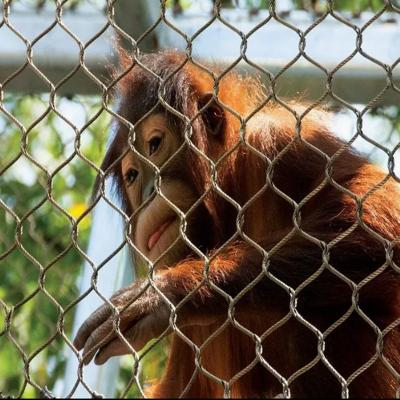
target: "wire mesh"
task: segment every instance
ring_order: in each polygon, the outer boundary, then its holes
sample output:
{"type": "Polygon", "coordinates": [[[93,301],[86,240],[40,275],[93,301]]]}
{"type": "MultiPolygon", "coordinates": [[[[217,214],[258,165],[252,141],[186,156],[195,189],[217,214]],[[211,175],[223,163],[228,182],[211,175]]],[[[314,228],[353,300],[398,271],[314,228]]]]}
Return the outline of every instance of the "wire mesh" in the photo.
{"type": "MultiPolygon", "coordinates": [[[[100,166],[112,120],[128,128],[130,149],[154,170],[155,191],[180,218],[180,237],[204,265],[204,274],[192,290],[177,303],[172,302],[160,285],[154,263],[147,259],[145,287],[123,307],[113,307],[113,329],[129,349],[130,355],[123,357],[117,389],[118,398],[144,396],[149,386],[162,375],[170,347],[169,338],[171,330],[191,348],[194,368],[192,377],[179,395],[185,396],[199,375],[220,385],[222,395],[229,397],[235,384],[260,365],[275,382],[273,395],[291,396],[291,389],[301,377],[319,363],[338,381],[339,394],[345,398],[351,395],[351,384],[376,362],[380,361],[395,379],[394,393],[400,398],[400,372],[390,361],[384,346],[386,337],[399,334],[400,315],[386,327],[371,319],[359,304],[360,291],[388,269],[400,273],[392,255],[398,246],[398,238],[390,240],[369,227],[363,220],[363,205],[390,180],[400,181],[395,164],[399,143],[400,112],[396,106],[382,108],[379,103],[388,91],[400,92],[393,77],[400,61],[399,54],[391,64],[373,57],[363,49],[363,35],[369,26],[382,18],[391,23],[397,21],[400,7],[396,1],[335,2],[303,1],[289,2],[287,9],[278,11],[276,1],[240,1],[207,3],[208,20],[191,38],[169,19],[168,8],[180,14],[197,2],[160,2],[158,19],[136,41],[115,22],[115,2],[54,1],[20,2],[3,0],[0,28],[12,31],[26,46],[26,63],[0,83],[0,217],[2,229],[0,233],[0,390],[1,396],[54,397],[53,389],[63,376],[67,354],[74,353],[80,362],[76,378],[92,396],[99,396],[86,382],[82,356],[72,345],[72,326],[75,306],[94,290],[107,304],[112,305],[97,288],[97,274],[104,264],[95,264],[86,254],[92,215],[97,205],[88,200],[97,175],[104,185],[106,177],[100,166]],[[193,144],[192,137],[198,114],[191,118],[174,109],[160,90],[157,101],[152,110],[133,123],[117,112],[112,104],[112,93],[118,81],[130,71],[129,67],[111,81],[94,75],[85,64],[85,54],[91,43],[100,39],[105,29],[112,29],[116,37],[129,43],[129,52],[136,63],[154,75],[142,60],[141,41],[161,24],[165,24],[184,40],[186,60],[171,74],[176,76],[189,61],[214,78],[214,94],[218,97],[219,83],[242,63],[247,64],[267,81],[265,97],[249,115],[243,115],[223,104],[224,111],[238,118],[240,134],[238,140],[219,160],[213,160],[193,144]],[[135,147],[138,124],[159,105],[185,122],[184,144],[210,166],[210,186],[188,211],[182,212],[162,191],[163,168],[150,163],[135,147]],[[243,230],[246,211],[258,200],[258,192],[241,205],[218,185],[218,174],[225,161],[243,146],[257,156],[265,169],[266,177],[262,191],[268,188],[291,205],[292,230],[267,252],[243,230]],[[330,186],[334,187],[338,196],[346,194],[354,199],[357,218],[353,225],[332,240],[326,241],[312,235],[302,225],[301,212],[321,191],[330,186]],[[298,203],[274,183],[274,169],[297,140],[326,160],[325,178],[298,203]],[[192,244],[186,232],[187,218],[212,193],[216,193],[219,202],[228,202],[236,210],[235,231],[228,241],[207,254],[192,244]],[[298,306],[303,292],[327,272],[351,288],[351,306],[324,330],[310,322],[298,306]],[[294,116],[295,137],[272,161],[246,140],[246,130],[253,116],[273,100],[294,116]],[[374,333],[375,351],[348,376],[341,376],[326,354],[326,341],[355,315],[374,333]],[[363,229],[385,248],[386,262],[355,283],[339,268],[330,264],[330,255],[337,245],[356,229],[363,229]],[[251,36],[271,21],[281,24],[298,35],[298,53],[277,73],[272,73],[251,60],[246,53],[251,36]],[[235,310],[240,301],[250,294],[266,277],[288,294],[287,312],[262,333],[251,332],[237,317],[235,310]],[[385,71],[386,81],[381,91],[365,105],[350,104],[335,93],[333,83],[335,75],[356,55],[365,58],[385,71]],[[121,314],[149,293],[155,293],[169,323],[167,328],[140,352],[133,350],[120,328],[121,314]],[[333,179],[332,166],[346,148],[359,142],[372,161],[383,164],[387,171],[385,177],[362,196],[355,195],[333,179]],[[240,240],[261,255],[259,270],[233,297],[209,277],[212,266],[235,240],[240,240]],[[317,245],[321,255],[321,265],[296,287],[291,287],[270,271],[271,257],[288,243],[295,234],[317,245]],[[202,364],[202,355],[228,326],[252,339],[254,358],[229,378],[218,376],[202,364]],[[330,71],[307,53],[307,36],[329,16],[355,32],[354,51],[330,71]],[[194,343],[177,322],[186,305],[206,285],[227,306],[224,321],[202,344],[194,343]],[[75,69],[60,82],[52,82],[34,62],[35,45],[55,27],[60,28],[79,46],[79,58],[75,69]],[[332,157],[302,138],[302,124],[307,116],[326,102],[343,110],[334,118],[351,120],[345,145],[332,157]],[[294,372],[287,374],[275,368],[266,350],[268,340],[282,328],[292,324],[301,325],[315,347],[315,356],[294,372]],[[213,23],[219,23],[237,33],[241,41],[236,61],[217,73],[192,54],[192,46],[198,36],[213,23]],[[279,81],[299,58],[305,59],[321,71],[325,85],[323,93],[299,112],[291,102],[279,96],[279,81]],[[107,19],[103,30],[84,42],[63,22],[63,11],[74,12],[84,5],[103,9],[107,19]],[[43,7],[54,12],[54,20],[34,38],[28,38],[12,24],[13,7],[43,7]],[[223,16],[226,6],[242,7],[249,11],[249,17],[263,9],[267,18],[248,32],[242,32],[223,16]],[[96,97],[60,96],[57,90],[78,71],[98,87],[100,95],[96,97]],[[8,87],[14,80],[18,80],[27,69],[47,86],[49,93],[32,96],[9,94],[8,87]],[[307,30],[301,30],[290,22],[290,15],[296,7],[306,9],[314,16],[307,30]],[[80,296],[76,279],[84,261],[93,267],[92,285],[80,296]],[[365,9],[369,12],[367,20],[356,20],[365,9]]],[[[126,222],[125,244],[140,252],[133,240],[131,223],[148,202],[131,215],[107,196],[101,186],[100,195],[126,222]]],[[[162,88],[167,79],[158,77],[162,88]]],[[[73,397],[76,386],[68,392],[73,397]]],[[[119,253],[119,247],[109,257],[119,253]]]]}

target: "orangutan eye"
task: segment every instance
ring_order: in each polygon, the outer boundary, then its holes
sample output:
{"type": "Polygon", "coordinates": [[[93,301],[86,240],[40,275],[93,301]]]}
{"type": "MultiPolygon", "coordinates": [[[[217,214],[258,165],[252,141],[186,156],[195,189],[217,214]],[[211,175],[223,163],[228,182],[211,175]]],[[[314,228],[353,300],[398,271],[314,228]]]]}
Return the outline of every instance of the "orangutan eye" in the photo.
{"type": "Polygon", "coordinates": [[[136,169],[132,168],[130,168],[125,175],[125,180],[128,186],[132,184],[136,179],[138,175],[138,171],[136,169]]]}
{"type": "Polygon", "coordinates": [[[162,141],[162,138],[157,136],[156,136],[151,139],[150,138],[149,145],[149,155],[151,155],[155,153],[158,149],[162,141]]]}

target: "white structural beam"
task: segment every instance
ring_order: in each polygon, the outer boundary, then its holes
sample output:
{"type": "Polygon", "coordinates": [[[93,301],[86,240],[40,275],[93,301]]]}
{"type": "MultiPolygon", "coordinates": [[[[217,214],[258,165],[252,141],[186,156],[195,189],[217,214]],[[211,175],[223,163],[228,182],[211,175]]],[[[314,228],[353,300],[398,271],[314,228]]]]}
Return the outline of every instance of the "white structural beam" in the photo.
{"type": "MultiPolygon", "coordinates": [[[[59,83],[79,66],[80,60],[80,47],[77,41],[58,24],[48,31],[56,19],[54,13],[45,12],[37,14],[18,12],[10,12],[8,24],[3,23],[0,28],[0,82],[5,92],[16,91],[25,93],[30,92],[48,92],[50,87],[28,64],[18,75],[12,76],[27,63],[29,51],[29,45],[32,44],[31,52],[34,65],[55,85],[59,83]]],[[[113,53],[112,48],[113,30],[109,28],[102,32],[107,25],[107,19],[105,15],[99,12],[86,14],[72,13],[68,14],[62,19],[66,28],[81,41],[83,46],[87,46],[83,58],[85,66],[96,76],[104,81],[106,70],[106,65],[112,62],[113,53]],[[91,41],[98,34],[98,39],[91,41]]],[[[58,90],[63,93],[75,93],[94,94],[101,93],[101,87],[85,72],[83,68],[79,68],[58,90]]]]}
{"type": "MultiPolygon", "coordinates": [[[[102,265],[96,280],[97,290],[106,298],[110,298],[114,292],[132,281],[134,276],[130,253],[127,245],[103,265],[104,261],[122,245],[124,228],[122,219],[118,213],[102,199],[96,207],[87,254],[92,261],[95,269],[102,265]]],[[[109,398],[115,397],[120,359],[114,358],[105,364],[100,366],[93,363],[83,367],[83,380],[90,389],[89,391],[80,381],[78,385],[78,359],[69,347],[65,346],[65,352],[67,363],[64,378],[56,383],[52,393],[58,398],[64,398],[72,393],[72,398],[92,398],[93,391],[109,398]]],[[[103,299],[93,290],[90,294],[83,298],[76,307],[73,329],[73,338],[76,334],[78,329],[90,314],[98,307],[104,303],[103,299]]],[[[94,270],[86,261],[80,281],[80,295],[86,293],[92,286],[92,281],[94,270]]],[[[109,187],[108,194],[111,198],[109,187]]]]}
{"type": "MultiPolygon", "coordinates": [[[[315,63],[302,56],[277,79],[278,94],[286,96],[298,95],[316,100],[324,93],[327,86],[327,75],[316,63],[329,72],[349,57],[360,43],[365,56],[359,52],[346,62],[333,76],[332,87],[335,93],[346,101],[354,103],[368,103],[387,85],[388,77],[385,67],[395,65],[400,56],[400,17],[395,14],[385,15],[362,31],[362,43],[353,29],[329,16],[305,35],[304,51],[315,63]],[[372,61],[369,57],[379,60],[381,64],[372,61]]],[[[229,65],[239,57],[244,43],[239,34],[217,20],[196,36],[196,32],[210,20],[211,14],[193,7],[178,16],[167,13],[167,20],[181,31],[184,35],[179,34],[163,21],[140,46],[146,51],[156,48],[187,48],[186,38],[193,38],[192,49],[194,56],[229,65]]],[[[276,75],[294,60],[299,53],[300,36],[292,29],[274,20],[261,24],[268,19],[268,11],[262,11],[250,18],[246,10],[223,10],[222,17],[247,37],[244,55],[251,62],[276,75]],[[260,25],[259,29],[248,35],[256,25],[260,25]]],[[[33,61],[53,83],[59,82],[79,64],[79,45],[61,28],[57,26],[42,37],[33,47],[33,61]]],[[[132,7],[132,2],[125,0],[116,3],[115,18],[119,26],[136,39],[158,19],[160,13],[158,0],[140,1],[135,2],[136,7],[132,7]]],[[[0,29],[0,83],[4,83],[26,61],[27,53],[26,44],[4,23],[0,29]]],[[[116,30],[109,28],[85,49],[84,61],[88,69],[103,82],[108,75],[106,66],[113,61],[113,36],[116,30]]],[[[107,23],[107,17],[99,12],[88,15],[76,13],[63,16],[63,23],[84,43],[88,43],[107,23]]],[[[12,25],[31,41],[54,21],[54,15],[12,13],[9,18],[12,25]]],[[[48,86],[27,67],[24,72],[5,84],[4,90],[29,92],[48,91],[48,86]]],[[[101,94],[100,89],[81,68],[75,75],[60,87],[59,93],[101,94]]],[[[303,32],[307,31],[312,23],[309,13],[299,11],[291,13],[290,23],[303,32]]],[[[400,99],[399,92],[390,88],[379,101],[385,104],[398,104],[400,99]]],[[[360,28],[373,16],[369,13],[363,13],[363,17],[351,21],[360,28]]],[[[400,66],[393,68],[393,82],[400,87],[400,66]]],[[[241,66],[266,78],[266,74],[241,61],[241,66]]]]}

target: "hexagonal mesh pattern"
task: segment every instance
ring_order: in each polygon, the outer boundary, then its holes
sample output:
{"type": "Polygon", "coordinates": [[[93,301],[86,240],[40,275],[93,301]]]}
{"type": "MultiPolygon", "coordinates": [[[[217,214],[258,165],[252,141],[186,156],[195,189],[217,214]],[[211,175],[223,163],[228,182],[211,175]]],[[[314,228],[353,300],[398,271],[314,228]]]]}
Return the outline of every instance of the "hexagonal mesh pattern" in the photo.
{"type": "MultiPolygon", "coordinates": [[[[399,147],[400,109],[396,106],[382,106],[388,93],[400,99],[399,74],[400,53],[390,61],[378,59],[365,50],[364,39],[369,28],[375,23],[398,24],[400,20],[400,4],[391,0],[363,2],[303,1],[291,2],[286,8],[274,1],[193,2],[160,0],[157,19],[135,39],[119,25],[114,14],[119,1],[19,1],[3,0],[0,33],[7,31],[19,39],[25,56],[23,64],[0,83],[0,338],[0,396],[53,397],[65,378],[67,358],[74,357],[78,362],[75,383],[64,392],[70,398],[80,384],[94,397],[100,395],[85,380],[84,357],[73,345],[72,329],[77,305],[94,293],[108,304],[113,333],[125,343],[128,355],[122,358],[116,390],[117,397],[146,396],[147,390],[164,373],[172,333],[186,344],[194,367],[190,377],[177,395],[185,397],[200,376],[218,387],[220,396],[237,395],[235,387],[255,370],[263,371],[272,389],[260,389],[260,395],[286,397],[313,394],[312,382],[308,393],[296,392],[296,384],[318,367],[337,382],[338,394],[345,398],[352,396],[352,387],[376,364],[390,379],[390,392],[400,398],[400,352],[388,350],[387,343],[400,337],[400,297],[392,304],[391,315],[376,319],[364,307],[362,294],[377,286],[385,293],[376,295],[375,302],[383,302],[389,286],[399,287],[399,213],[392,219],[392,238],[369,223],[368,204],[378,200],[383,188],[399,182],[396,160],[399,147]],[[181,297],[173,298],[161,283],[155,263],[145,257],[145,275],[135,296],[121,306],[108,300],[97,285],[99,271],[125,248],[141,253],[132,239],[132,223],[148,202],[131,214],[104,188],[109,171],[99,167],[107,149],[108,133],[119,124],[127,130],[127,149],[114,163],[118,163],[131,150],[154,172],[154,190],[179,217],[179,238],[192,250],[193,262],[201,263],[201,274],[196,276],[181,297]],[[180,121],[183,127],[183,147],[208,168],[208,181],[203,193],[185,213],[162,192],[164,167],[158,168],[138,151],[135,142],[139,124],[161,106],[180,121]],[[206,107],[190,116],[174,108],[164,89],[170,80],[189,66],[213,81],[213,96],[237,128],[237,140],[216,160],[192,140],[197,124],[206,107]],[[210,199],[230,206],[234,229],[223,243],[207,251],[195,245],[187,233],[190,215],[210,199]],[[159,309],[167,310],[168,326],[138,353],[125,338],[127,328],[122,329],[123,314],[151,295],[157,297],[159,309]],[[133,122],[117,109],[119,98],[112,97],[116,87],[130,74],[134,65],[158,80],[157,103],[133,122]],[[336,92],[335,79],[353,59],[367,60],[384,75],[381,89],[363,105],[351,103],[336,92]],[[291,196],[277,181],[277,168],[296,146],[302,146],[307,155],[323,160],[323,174],[301,197],[291,196]],[[248,54],[252,38],[272,24],[284,27],[296,38],[297,50],[284,66],[273,72],[248,54]],[[290,228],[267,246],[246,231],[246,219],[265,191],[288,206],[285,220],[290,221],[290,228]],[[88,256],[89,235],[95,210],[101,200],[125,223],[122,242],[100,263],[88,256]],[[354,39],[351,52],[331,69],[308,52],[307,39],[329,20],[352,31],[354,39]],[[53,30],[60,30],[76,47],[76,66],[60,80],[54,81],[44,73],[35,58],[35,50],[53,30]],[[233,198],[219,180],[229,160],[243,153],[250,154],[266,176],[261,186],[243,201],[233,198]],[[251,141],[251,124],[267,107],[275,107],[291,121],[292,138],[272,157],[251,141]],[[223,317],[202,343],[194,341],[179,321],[187,305],[210,293],[226,306],[223,317]],[[372,162],[382,164],[382,175],[371,185],[355,193],[335,176],[335,167],[352,145],[362,150],[372,162]],[[183,41],[182,59],[168,76],[158,76],[152,69],[141,46],[161,26],[183,41]],[[228,376],[218,376],[218,368],[204,363],[204,354],[219,343],[228,328],[251,344],[247,362],[228,376]],[[259,77],[264,89],[251,111],[241,112],[220,99],[220,88],[224,81],[245,67],[259,77]],[[88,65],[88,55],[94,42],[103,40],[106,31],[127,47],[131,61],[111,77],[97,76],[88,65]],[[284,303],[280,310],[264,314],[271,318],[264,331],[252,331],[237,311],[266,282],[280,292],[284,303]],[[308,63],[320,73],[323,84],[318,95],[298,104],[281,94],[280,84],[299,60],[308,63]],[[194,54],[204,32],[216,24],[238,35],[237,57],[227,62],[222,53],[218,69],[194,54]],[[343,229],[334,231],[335,215],[326,220],[326,232],[309,230],[307,216],[311,208],[319,208],[327,189],[352,203],[355,219],[343,229]],[[347,332],[350,322],[370,333],[365,355],[348,367],[332,362],[330,346],[337,332],[347,332]],[[333,109],[333,130],[347,129],[337,150],[331,154],[303,134],[308,120],[319,116],[327,108],[333,109]],[[246,248],[257,265],[243,272],[245,283],[233,289],[214,271],[231,257],[234,247],[246,248]],[[270,344],[292,330],[307,340],[311,349],[307,360],[294,368],[282,369],[276,359],[284,359],[296,344],[294,339],[276,356],[270,344]],[[360,275],[349,275],[331,260],[356,260],[347,246],[355,235],[371,261],[376,255],[368,252],[371,242],[382,250],[383,258],[377,257],[373,267],[362,269],[360,275]],[[96,34],[82,40],[63,19],[66,12],[90,12],[91,7],[104,13],[104,25],[96,34]],[[326,283],[342,287],[344,301],[336,300],[340,306],[327,325],[321,323],[302,301],[311,291],[314,300],[324,305],[332,292],[324,287],[326,283]],[[46,7],[52,15],[46,28],[30,36],[13,19],[13,11],[26,9],[40,13],[46,7]],[[242,7],[249,22],[260,12],[263,16],[248,32],[241,31],[225,13],[228,6],[242,7]],[[98,95],[66,95],[62,88],[78,74],[97,88],[98,95]],[[187,10],[199,4],[204,17],[201,26],[189,35],[179,24],[187,10]],[[46,89],[35,95],[8,91],[16,82],[38,81],[46,89]],[[311,18],[305,29],[300,29],[291,18],[292,8],[304,8],[311,18]],[[311,245],[321,261],[304,274],[300,268],[311,245]],[[91,270],[91,281],[80,291],[77,284],[84,262],[91,270]],[[299,270],[304,279],[287,280],[274,265],[280,264],[296,275],[299,270]],[[99,180],[99,193],[89,200],[97,176],[99,180]],[[387,274],[395,283],[385,282],[387,274]],[[290,251],[297,241],[302,244],[290,251]]],[[[351,354],[345,343],[336,344],[335,353],[351,354]]],[[[235,182],[245,187],[253,176],[235,182]]],[[[389,200],[396,215],[398,198],[389,200]]],[[[297,171],[303,168],[301,160],[295,160],[297,171]]],[[[269,303],[262,297],[257,304],[263,314],[261,302],[269,303]]],[[[373,219],[386,218],[386,214],[376,214],[373,219]]],[[[238,273],[226,267],[225,275],[238,273]]]]}

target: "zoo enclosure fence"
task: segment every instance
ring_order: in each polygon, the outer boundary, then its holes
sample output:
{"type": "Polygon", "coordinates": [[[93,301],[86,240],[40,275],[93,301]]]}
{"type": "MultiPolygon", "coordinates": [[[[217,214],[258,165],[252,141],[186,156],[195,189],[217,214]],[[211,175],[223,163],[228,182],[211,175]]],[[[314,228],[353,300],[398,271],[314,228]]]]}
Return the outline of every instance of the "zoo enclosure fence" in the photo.
{"type": "Polygon", "coordinates": [[[103,367],[78,367],[78,359],[70,343],[73,331],[86,316],[118,287],[131,279],[129,263],[118,206],[109,193],[110,199],[92,209],[85,204],[105,146],[114,108],[110,105],[106,65],[114,60],[113,40],[116,36],[135,52],[144,52],[159,48],[179,48],[195,59],[211,59],[222,63],[227,70],[239,69],[256,74],[273,90],[278,98],[302,93],[315,105],[330,99],[347,109],[355,125],[353,140],[359,140],[382,155],[376,159],[388,166],[388,172],[398,180],[393,162],[398,152],[398,112],[400,64],[400,5],[395,1],[374,1],[362,10],[346,10],[346,2],[317,2],[319,9],[299,10],[308,2],[217,2],[181,2],[179,7],[173,2],[137,0],[135,8],[130,1],[3,1],[0,24],[0,218],[2,229],[0,237],[0,393],[5,396],[66,395],[141,395],[144,377],[156,375],[163,366],[151,367],[164,351],[161,346],[155,356],[145,357],[137,381],[132,381],[132,358],[125,359],[119,372],[117,359],[103,367]],[[380,114],[388,122],[386,143],[366,133],[362,123],[371,114],[380,114]],[[107,219],[115,232],[111,242],[97,226],[107,219]],[[93,272],[97,268],[100,274],[93,279],[93,272]],[[83,276],[78,270],[85,263],[83,276]],[[96,289],[87,294],[97,281],[96,289]],[[80,275],[79,291],[76,281],[80,275]]]}

